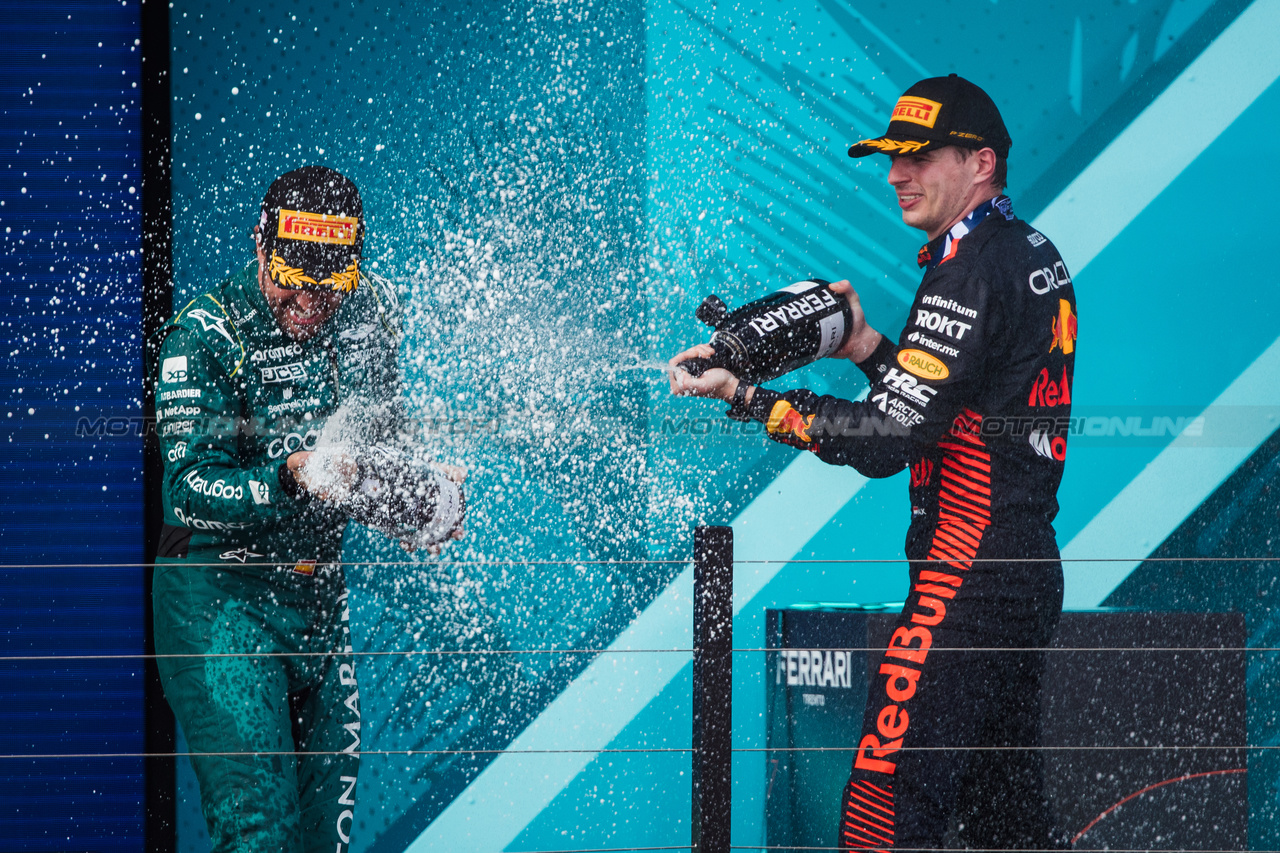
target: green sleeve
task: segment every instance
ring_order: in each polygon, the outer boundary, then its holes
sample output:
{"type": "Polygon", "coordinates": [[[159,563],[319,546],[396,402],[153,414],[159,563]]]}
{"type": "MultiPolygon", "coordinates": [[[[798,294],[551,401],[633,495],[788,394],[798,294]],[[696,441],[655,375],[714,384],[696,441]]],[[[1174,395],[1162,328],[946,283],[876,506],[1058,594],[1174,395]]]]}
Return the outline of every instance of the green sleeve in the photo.
{"type": "Polygon", "coordinates": [[[156,386],[157,431],[164,462],[163,486],[166,506],[179,524],[191,526],[190,519],[199,519],[231,529],[249,529],[297,514],[306,503],[289,497],[279,486],[279,461],[248,468],[241,456],[242,420],[241,402],[233,382],[205,344],[191,331],[180,327],[169,334],[160,348],[156,386]]]}

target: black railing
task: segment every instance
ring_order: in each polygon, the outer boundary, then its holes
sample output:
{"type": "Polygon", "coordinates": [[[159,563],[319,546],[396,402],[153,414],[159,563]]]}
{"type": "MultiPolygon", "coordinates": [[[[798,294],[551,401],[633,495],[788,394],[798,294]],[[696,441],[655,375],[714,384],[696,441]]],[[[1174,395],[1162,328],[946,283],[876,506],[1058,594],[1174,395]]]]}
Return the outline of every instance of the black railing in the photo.
{"type": "Polygon", "coordinates": [[[692,846],[699,853],[728,853],[730,845],[731,803],[733,608],[733,535],[730,527],[697,527],[694,540],[693,656],[692,807],[692,846]]]}

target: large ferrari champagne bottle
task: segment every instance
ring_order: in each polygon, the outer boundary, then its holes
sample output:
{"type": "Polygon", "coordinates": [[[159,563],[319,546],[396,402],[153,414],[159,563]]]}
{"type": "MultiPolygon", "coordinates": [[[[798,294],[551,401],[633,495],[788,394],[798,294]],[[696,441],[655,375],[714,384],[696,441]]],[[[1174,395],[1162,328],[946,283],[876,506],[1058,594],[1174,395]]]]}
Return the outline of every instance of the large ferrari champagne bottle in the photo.
{"type": "Polygon", "coordinates": [[[730,312],[724,302],[714,295],[706,297],[694,316],[715,330],[709,342],[716,352],[709,358],[694,358],[682,362],[677,366],[695,377],[714,367],[725,368],[742,380],[755,384],[770,380],[838,351],[848,339],[852,326],[852,312],[845,297],[830,290],[829,282],[816,279],[798,282],[730,312]]]}

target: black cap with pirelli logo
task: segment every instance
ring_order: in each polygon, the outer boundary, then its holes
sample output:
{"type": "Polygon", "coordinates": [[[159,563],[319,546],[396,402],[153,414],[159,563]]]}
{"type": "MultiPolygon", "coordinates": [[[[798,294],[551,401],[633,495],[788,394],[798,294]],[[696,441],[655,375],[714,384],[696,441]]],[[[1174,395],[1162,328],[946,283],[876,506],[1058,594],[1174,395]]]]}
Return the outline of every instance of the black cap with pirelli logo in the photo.
{"type": "Polygon", "coordinates": [[[306,166],[281,175],[269,187],[262,204],[258,235],[267,260],[269,277],[276,286],[295,289],[319,289],[349,292],[357,288],[364,227],[360,195],[354,183],[337,171],[323,166],[306,166]]]}
{"type": "Polygon", "coordinates": [[[892,112],[888,129],[882,137],[862,140],[850,147],[848,154],[855,158],[877,153],[903,155],[950,145],[973,149],[992,148],[999,157],[1007,157],[1012,142],[998,109],[986,92],[971,82],[955,74],[944,77],[927,78],[913,85],[899,98],[892,112]]]}

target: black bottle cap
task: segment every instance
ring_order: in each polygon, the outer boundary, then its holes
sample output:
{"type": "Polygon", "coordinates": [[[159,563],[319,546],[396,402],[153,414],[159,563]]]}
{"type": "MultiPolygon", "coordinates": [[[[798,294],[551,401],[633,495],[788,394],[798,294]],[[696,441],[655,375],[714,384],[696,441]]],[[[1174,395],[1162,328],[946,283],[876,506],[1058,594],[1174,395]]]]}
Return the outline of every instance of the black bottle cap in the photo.
{"type": "Polygon", "coordinates": [[[714,295],[709,295],[700,305],[695,312],[696,319],[713,329],[718,328],[728,315],[728,308],[720,298],[714,295]]]}

